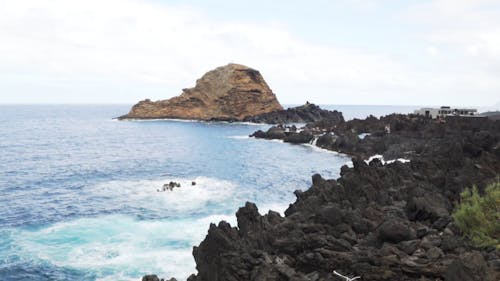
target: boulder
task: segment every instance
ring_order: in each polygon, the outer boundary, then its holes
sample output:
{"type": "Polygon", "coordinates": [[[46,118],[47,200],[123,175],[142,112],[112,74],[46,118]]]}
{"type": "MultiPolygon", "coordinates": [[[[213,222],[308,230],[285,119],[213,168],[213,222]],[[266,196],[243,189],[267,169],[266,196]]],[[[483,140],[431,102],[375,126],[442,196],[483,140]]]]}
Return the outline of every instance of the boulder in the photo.
{"type": "Polygon", "coordinates": [[[408,216],[411,220],[429,220],[434,221],[442,217],[450,216],[448,210],[447,212],[446,200],[441,196],[437,194],[424,194],[423,196],[410,198],[406,209],[408,216]]]}
{"type": "Polygon", "coordinates": [[[378,231],[378,235],[379,239],[383,242],[391,242],[396,243],[413,239],[416,236],[414,230],[409,227],[406,221],[401,219],[395,218],[390,220],[386,221],[379,226],[378,231]]]}
{"type": "Polygon", "coordinates": [[[283,140],[285,142],[297,144],[309,143],[313,140],[314,136],[309,132],[305,131],[302,131],[298,133],[291,133],[285,136],[283,140]]]}
{"type": "Polygon", "coordinates": [[[488,266],[486,262],[481,254],[477,252],[470,253],[466,253],[458,259],[454,260],[447,269],[445,273],[444,280],[447,281],[462,281],[466,280],[471,281],[490,281],[499,280],[495,278],[498,278],[500,274],[493,272],[488,266]]]}
{"type": "Polygon", "coordinates": [[[142,281],[160,281],[160,280],[157,275],[145,275],[144,277],[143,275],[142,281]]]}

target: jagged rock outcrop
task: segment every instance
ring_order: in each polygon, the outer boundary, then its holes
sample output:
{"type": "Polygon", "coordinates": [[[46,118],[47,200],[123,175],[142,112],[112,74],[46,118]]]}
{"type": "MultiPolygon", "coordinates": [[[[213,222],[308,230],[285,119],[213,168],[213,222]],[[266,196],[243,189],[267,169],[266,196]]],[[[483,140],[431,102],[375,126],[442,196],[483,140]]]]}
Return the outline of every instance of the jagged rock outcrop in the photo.
{"type": "Polygon", "coordinates": [[[312,131],[308,129],[303,130],[299,130],[294,126],[288,126],[276,125],[278,126],[273,126],[266,131],[259,130],[250,135],[250,137],[260,138],[265,139],[280,139],[288,143],[298,144],[309,143],[314,139],[314,135],[312,131]]]}
{"type": "Polygon", "coordinates": [[[335,110],[332,111],[328,110],[322,109],[318,106],[314,104],[308,102],[301,106],[280,110],[270,112],[248,117],[243,120],[247,122],[274,124],[304,123],[316,122],[322,120],[326,120],[332,123],[337,123],[344,122],[344,119],[342,113],[335,110]]]}
{"type": "Polygon", "coordinates": [[[198,275],[189,277],[190,281],[239,280],[309,280],[314,281],[341,280],[332,274],[333,269],[347,276],[361,276],[363,280],[381,281],[440,280],[453,281],[500,280],[500,249],[475,247],[463,238],[451,215],[462,189],[475,184],[481,189],[500,174],[500,155],[496,154],[500,140],[500,123],[485,119],[465,118],[450,118],[445,122],[409,116],[394,116],[384,118],[350,121],[337,127],[337,134],[351,134],[359,140],[358,133],[368,130],[373,134],[365,139],[378,138],[367,143],[356,142],[345,150],[359,156],[366,154],[364,146],[386,155],[388,150],[396,157],[408,157],[412,161],[408,163],[394,162],[386,165],[376,158],[367,164],[362,158],[353,157],[353,167],[343,166],[338,180],[326,180],[314,174],[311,188],[306,191],[295,191],[297,199],[286,211],[285,218],[274,212],[261,216],[254,204],[248,203],[237,212],[237,228],[226,223],[212,224],[205,239],[193,252],[197,265],[198,275]],[[415,148],[419,146],[418,152],[405,154],[406,150],[415,148]],[[391,131],[384,131],[388,123],[391,131]]]}
{"type": "MultiPolygon", "coordinates": [[[[327,180],[318,175],[312,176],[312,185],[307,191],[295,191],[297,199],[285,212],[285,217],[273,211],[261,216],[255,204],[249,202],[236,213],[238,225],[234,227],[223,221],[217,225],[212,224],[205,239],[193,251],[198,273],[189,277],[189,281],[244,280],[279,281],[283,280],[326,281],[341,280],[332,274],[333,269],[347,276],[362,276],[361,280],[382,281],[429,281],[433,280],[456,281],[489,281],[500,280],[500,249],[493,247],[475,247],[463,238],[451,215],[463,189],[475,185],[482,191],[487,184],[498,179],[500,172],[500,122],[482,118],[451,118],[436,120],[409,115],[391,115],[379,119],[372,117],[362,120],[353,120],[331,127],[327,124],[309,124],[305,127],[323,132],[324,139],[318,139],[318,145],[353,155],[352,166],[342,166],[338,180],[327,180]],[[368,163],[363,159],[376,152],[387,157],[410,159],[409,163],[396,162],[385,164],[377,158],[368,163]],[[358,137],[363,133],[371,134],[363,138],[358,137]]],[[[278,138],[288,137],[282,126],[273,128],[270,134],[278,138]]],[[[288,127],[288,132],[300,133],[306,130],[288,127]]]]}
{"type": "Polygon", "coordinates": [[[197,80],[195,88],[183,89],[182,95],[166,100],[156,101],[144,100],[134,105],[129,113],[118,118],[120,119],[146,119],[169,118],[179,119],[210,120],[242,121],[244,118],[283,109],[276,97],[263,78],[259,71],[239,64],[229,64],[208,72],[197,80]]]}
{"type": "Polygon", "coordinates": [[[174,278],[173,278],[166,280],[162,278],[161,280],[157,275],[145,275],[144,277],[143,275],[142,281],[178,281],[174,278]]]}
{"type": "Polygon", "coordinates": [[[335,110],[331,111],[322,109],[320,107],[310,103],[306,103],[305,105],[285,110],[271,112],[250,118],[247,118],[246,121],[269,123],[280,123],[270,128],[266,131],[259,130],[250,135],[250,137],[269,139],[280,139],[285,142],[297,144],[310,143],[316,137],[323,134],[327,131],[326,127],[332,129],[345,122],[342,113],[335,110]],[[302,123],[307,121],[307,125],[299,129],[294,125],[283,125],[289,123],[302,123]],[[317,124],[314,126],[310,125],[317,124]]]}

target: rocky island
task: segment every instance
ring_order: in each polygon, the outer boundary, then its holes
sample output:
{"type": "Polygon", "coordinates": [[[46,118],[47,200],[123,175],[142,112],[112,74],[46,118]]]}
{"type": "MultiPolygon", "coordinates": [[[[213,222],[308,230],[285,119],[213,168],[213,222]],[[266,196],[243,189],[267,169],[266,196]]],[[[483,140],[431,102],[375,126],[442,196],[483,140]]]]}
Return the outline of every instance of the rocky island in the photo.
{"type": "Polygon", "coordinates": [[[184,89],[182,94],[167,100],[153,101],[146,99],[134,105],[128,114],[118,117],[119,120],[134,119],[183,119],[207,121],[237,121],[273,124],[300,123],[312,122],[324,119],[344,121],[341,112],[325,110],[308,102],[304,105],[292,108],[284,109],[262,76],[259,71],[239,64],[229,64],[210,71],[197,80],[194,88],[184,89]]]}
{"type": "Polygon", "coordinates": [[[166,100],[154,101],[146,99],[134,105],[129,113],[118,118],[121,119],[160,119],[164,118],[202,120],[208,121],[213,120],[236,121],[242,121],[244,118],[283,109],[276,97],[265,81],[259,71],[239,64],[229,64],[210,71],[197,80],[194,88],[183,89],[182,95],[166,100]]]}

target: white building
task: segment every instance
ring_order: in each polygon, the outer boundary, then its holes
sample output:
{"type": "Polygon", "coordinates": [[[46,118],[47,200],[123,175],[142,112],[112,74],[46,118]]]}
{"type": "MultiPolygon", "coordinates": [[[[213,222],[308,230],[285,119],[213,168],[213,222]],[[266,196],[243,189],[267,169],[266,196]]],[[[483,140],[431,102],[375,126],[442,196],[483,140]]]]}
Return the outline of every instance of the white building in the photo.
{"type": "Polygon", "coordinates": [[[434,118],[450,116],[457,116],[466,117],[475,116],[477,113],[477,109],[465,108],[452,108],[448,106],[443,106],[439,108],[422,108],[414,111],[415,114],[420,115],[425,115],[423,116],[434,118]]]}

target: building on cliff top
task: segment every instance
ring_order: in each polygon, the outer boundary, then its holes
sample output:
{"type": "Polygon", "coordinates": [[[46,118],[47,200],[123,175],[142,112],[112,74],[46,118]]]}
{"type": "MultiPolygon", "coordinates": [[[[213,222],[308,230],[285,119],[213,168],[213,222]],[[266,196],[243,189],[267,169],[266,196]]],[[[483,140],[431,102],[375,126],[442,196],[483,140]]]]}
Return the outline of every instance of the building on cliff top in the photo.
{"type": "Polygon", "coordinates": [[[477,109],[467,108],[452,108],[448,106],[442,106],[439,108],[422,108],[414,111],[415,114],[419,115],[423,115],[427,117],[434,118],[443,118],[449,116],[471,117],[475,117],[477,113],[477,109]]]}

